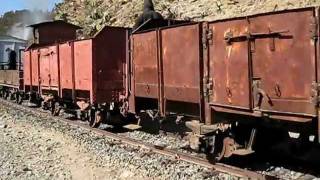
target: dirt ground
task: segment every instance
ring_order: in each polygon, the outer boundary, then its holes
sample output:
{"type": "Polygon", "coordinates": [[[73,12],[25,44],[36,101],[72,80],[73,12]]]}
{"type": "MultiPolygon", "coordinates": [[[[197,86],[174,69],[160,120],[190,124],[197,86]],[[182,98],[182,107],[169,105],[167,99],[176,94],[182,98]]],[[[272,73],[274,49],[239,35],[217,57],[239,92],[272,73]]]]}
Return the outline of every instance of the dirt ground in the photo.
{"type": "Polygon", "coordinates": [[[88,129],[70,125],[60,121],[48,114],[36,114],[14,107],[7,106],[0,102],[0,180],[33,179],[65,179],[84,180],[116,179],[120,180],[125,179],[136,180],[145,179],[168,179],[187,180],[210,179],[238,179],[237,177],[209,169],[190,163],[177,160],[173,157],[169,157],[150,152],[150,150],[122,143],[118,141],[98,134],[88,129]]]}
{"type": "Polygon", "coordinates": [[[36,127],[30,124],[22,122],[14,122],[16,119],[8,120],[4,120],[0,117],[0,179],[89,179],[139,179],[139,175],[129,171],[115,167],[111,167],[98,161],[96,156],[88,151],[83,147],[68,137],[56,131],[39,127],[36,127]]]}

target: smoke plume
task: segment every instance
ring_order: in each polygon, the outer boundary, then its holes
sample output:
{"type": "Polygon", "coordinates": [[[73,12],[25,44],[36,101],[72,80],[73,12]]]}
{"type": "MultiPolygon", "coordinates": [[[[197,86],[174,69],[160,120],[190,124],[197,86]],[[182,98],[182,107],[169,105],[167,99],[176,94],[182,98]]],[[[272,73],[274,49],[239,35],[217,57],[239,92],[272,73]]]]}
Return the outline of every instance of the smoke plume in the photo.
{"type": "Polygon", "coordinates": [[[50,13],[48,9],[49,5],[49,0],[26,0],[24,1],[24,5],[27,9],[28,10],[24,11],[19,19],[19,22],[13,25],[10,29],[8,33],[9,35],[26,40],[29,40],[32,36],[32,29],[26,26],[33,24],[40,23],[45,21],[52,20],[51,11],[50,13]]]}

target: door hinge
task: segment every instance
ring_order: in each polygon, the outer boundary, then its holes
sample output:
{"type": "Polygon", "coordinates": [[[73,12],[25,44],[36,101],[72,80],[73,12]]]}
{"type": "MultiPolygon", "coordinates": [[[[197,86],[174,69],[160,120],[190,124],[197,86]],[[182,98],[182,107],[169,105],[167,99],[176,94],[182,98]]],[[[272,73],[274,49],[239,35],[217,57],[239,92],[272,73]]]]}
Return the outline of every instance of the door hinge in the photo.
{"type": "Polygon", "coordinates": [[[318,26],[319,26],[318,22],[318,18],[320,17],[316,16],[311,18],[310,27],[310,38],[314,40],[317,40],[319,37],[319,31],[318,26]]]}
{"type": "Polygon", "coordinates": [[[314,82],[313,82],[311,86],[311,93],[310,100],[315,106],[319,106],[320,98],[320,83],[314,82]]]}
{"type": "Polygon", "coordinates": [[[204,77],[203,82],[204,96],[208,101],[210,97],[211,96],[213,95],[213,86],[214,88],[213,78],[209,77],[205,76],[207,77],[204,77]]]}
{"type": "Polygon", "coordinates": [[[204,48],[207,49],[208,46],[213,44],[213,31],[214,30],[205,28],[203,34],[202,43],[204,48]]]}

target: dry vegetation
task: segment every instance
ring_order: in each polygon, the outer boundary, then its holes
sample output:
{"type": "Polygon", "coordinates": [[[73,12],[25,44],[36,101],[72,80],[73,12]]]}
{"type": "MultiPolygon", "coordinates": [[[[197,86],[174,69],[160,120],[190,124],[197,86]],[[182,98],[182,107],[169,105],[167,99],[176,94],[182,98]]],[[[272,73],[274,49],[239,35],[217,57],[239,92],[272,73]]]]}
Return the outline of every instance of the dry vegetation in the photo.
{"type": "MultiPolygon", "coordinates": [[[[320,0],[154,0],[155,8],[167,18],[184,19],[188,19],[196,21],[221,19],[226,18],[254,14],[264,12],[277,11],[285,9],[314,6],[320,5],[320,0]]],[[[124,26],[131,27],[138,16],[141,13],[143,5],[143,0],[66,0],[57,6],[56,11],[56,19],[64,19],[72,23],[83,26],[85,29],[85,33],[91,35],[100,29],[105,25],[124,26]]]]}

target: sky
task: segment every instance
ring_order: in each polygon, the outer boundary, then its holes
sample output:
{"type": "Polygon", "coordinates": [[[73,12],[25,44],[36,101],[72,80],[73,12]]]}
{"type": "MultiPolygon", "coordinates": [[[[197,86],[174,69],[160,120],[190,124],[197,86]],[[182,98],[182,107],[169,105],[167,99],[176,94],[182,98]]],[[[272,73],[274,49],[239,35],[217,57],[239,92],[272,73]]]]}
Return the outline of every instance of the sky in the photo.
{"type": "Polygon", "coordinates": [[[54,6],[55,2],[56,3],[62,2],[62,0],[1,0],[0,11],[0,15],[3,15],[5,12],[13,10],[32,9],[51,10],[54,6]]]}

